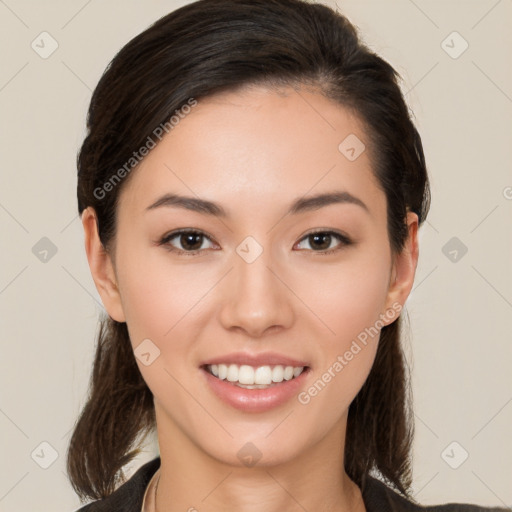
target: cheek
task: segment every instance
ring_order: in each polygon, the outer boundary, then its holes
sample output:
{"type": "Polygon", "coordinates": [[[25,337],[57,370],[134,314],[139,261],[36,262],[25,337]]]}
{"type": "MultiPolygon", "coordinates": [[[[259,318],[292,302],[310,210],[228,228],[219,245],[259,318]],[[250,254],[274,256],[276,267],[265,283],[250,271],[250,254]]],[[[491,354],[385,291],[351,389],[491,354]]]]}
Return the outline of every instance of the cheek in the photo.
{"type": "Polygon", "coordinates": [[[364,384],[372,368],[379,342],[380,330],[383,324],[380,316],[386,295],[386,279],[377,270],[359,275],[354,273],[346,275],[343,282],[331,284],[329,290],[316,296],[319,315],[329,330],[325,335],[316,337],[318,364],[307,387],[297,398],[303,413],[304,429],[318,428],[320,422],[325,433],[342,417],[364,384]]]}
{"type": "Polygon", "coordinates": [[[304,279],[300,283],[299,295],[308,296],[308,305],[317,318],[316,329],[311,331],[311,339],[316,341],[318,364],[315,373],[315,381],[299,402],[303,405],[308,405],[319,414],[336,417],[347,408],[365,381],[372,367],[378,345],[380,330],[385,324],[381,315],[384,311],[388,288],[391,257],[381,250],[361,252],[358,256],[345,265],[334,266],[317,271],[315,281],[316,286],[312,286],[313,281],[304,279]]]}
{"type": "Polygon", "coordinates": [[[318,320],[325,334],[324,338],[329,345],[340,350],[363,330],[375,324],[383,310],[388,293],[390,273],[391,255],[376,245],[374,250],[354,252],[338,264],[319,264],[304,270],[296,281],[295,289],[298,296],[303,297],[308,308],[318,320]]]}
{"type": "Polygon", "coordinates": [[[172,338],[175,333],[181,329],[183,324],[193,323],[194,317],[201,308],[200,299],[210,287],[208,275],[185,266],[173,265],[163,249],[148,248],[147,250],[124,250],[118,263],[119,269],[120,294],[127,323],[129,327],[133,345],[135,346],[145,338],[154,339],[157,344],[172,338]]]}
{"type": "Polygon", "coordinates": [[[144,254],[133,252],[131,258],[125,258],[123,262],[123,273],[120,277],[122,301],[131,342],[136,358],[139,352],[143,352],[142,347],[149,347],[150,354],[158,354],[149,365],[145,365],[142,359],[137,360],[138,366],[145,381],[158,401],[162,399],[171,410],[189,411],[188,397],[179,385],[191,377],[189,370],[196,340],[200,339],[205,317],[200,315],[203,303],[200,299],[211,286],[209,277],[204,273],[171,264],[164,252],[156,257],[154,249],[144,254]],[[144,341],[145,345],[140,345],[141,349],[136,348],[144,341]]]}

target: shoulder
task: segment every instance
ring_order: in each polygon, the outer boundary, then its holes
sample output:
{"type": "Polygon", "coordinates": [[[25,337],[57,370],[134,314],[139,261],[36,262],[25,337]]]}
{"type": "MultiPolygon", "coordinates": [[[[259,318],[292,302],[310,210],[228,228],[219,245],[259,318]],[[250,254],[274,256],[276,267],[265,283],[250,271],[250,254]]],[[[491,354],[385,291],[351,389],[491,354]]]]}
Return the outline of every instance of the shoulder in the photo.
{"type": "Polygon", "coordinates": [[[382,481],[368,475],[365,483],[362,488],[362,492],[363,498],[367,512],[500,512],[511,511],[507,508],[492,508],[476,505],[464,503],[450,503],[439,505],[435,505],[423,506],[404,497],[396,491],[389,487],[382,481]]]}
{"type": "Polygon", "coordinates": [[[141,510],[144,493],[151,478],[160,465],[160,458],[158,457],[142,465],[132,476],[110,495],[106,498],[92,502],[83,506],[74,512],[140,512],[141,510]]]}

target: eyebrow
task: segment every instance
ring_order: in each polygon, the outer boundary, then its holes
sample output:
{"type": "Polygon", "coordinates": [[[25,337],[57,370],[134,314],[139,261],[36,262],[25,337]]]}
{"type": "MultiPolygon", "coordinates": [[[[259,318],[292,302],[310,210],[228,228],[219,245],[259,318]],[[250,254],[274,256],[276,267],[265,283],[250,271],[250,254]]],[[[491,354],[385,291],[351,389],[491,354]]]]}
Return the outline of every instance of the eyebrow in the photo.
{"type": "MultiPolygon", "coordinates": [[[[211,201],[194,197],[168,193],[158,199],[146,208],[146,212],[161,207],[175,207],[182,208],[199,213],[224,218],[229,217],[225,209],[220,205],[211,201]]],[[[352,204],[357,205],[369,213],[368,207],[362,200],[351,194],[345,191],[337,191],[335,192],[318,194],[314,196],[299,198],[292,203],[287,214],[297,214],[309,211],[313,211],[332,204],[352,204]]]]}

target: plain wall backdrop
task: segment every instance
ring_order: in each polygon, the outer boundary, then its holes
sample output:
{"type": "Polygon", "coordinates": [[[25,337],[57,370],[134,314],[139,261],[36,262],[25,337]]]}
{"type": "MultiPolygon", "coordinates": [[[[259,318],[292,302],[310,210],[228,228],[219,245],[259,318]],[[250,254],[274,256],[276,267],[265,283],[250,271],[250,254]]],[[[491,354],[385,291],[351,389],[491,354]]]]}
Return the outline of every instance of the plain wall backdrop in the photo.
{"type": "MultiPolygon", "coordinates": [[[[402,74],[404,92],[423,140],[431,182],[433,200],[429,217],[420,231],[420,260],[414,288],[406,306],[411,328],[406,351],[412,367],[416,433],[414,448],[414,496],[424,504],[453,501],[512,506],[512,378],[512,347],[510,331],[512,316],[512,101],[512,2],[508,0],[340,0],[337,7],[361,30],[364,40],[402,74]]],[[[102,307],[87,265],[76,201],[76,154],[85,134],[85,117],[91,94],[107,64],[124,44],[160,17],[188,2],[147,0],[59,0],[0,0],[0,139],[1,155],[0,218],[2,241],[0,259],[1,357],[0,433],[1,445],[0,511],[5,512],[73,511],[80,505],[65,476],[65,456],[72,426],[84,401],[91,367],[98,317],[102,307]]],[[[153,438],[128,474],[158,452],[153,438]]]]}

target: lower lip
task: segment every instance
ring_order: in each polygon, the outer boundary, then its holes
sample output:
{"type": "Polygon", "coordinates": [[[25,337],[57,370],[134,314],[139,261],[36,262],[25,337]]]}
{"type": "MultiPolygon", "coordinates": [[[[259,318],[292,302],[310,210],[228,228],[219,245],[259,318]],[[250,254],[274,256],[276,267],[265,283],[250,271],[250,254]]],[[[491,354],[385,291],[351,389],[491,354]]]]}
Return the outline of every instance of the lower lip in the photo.
{"type": "Polygon", "coordinates": [[[209,373],[205,368],[201,368],[208,384],[214,393],[222,400],[233,407],[246,412],[263,412],[279,406],[285,403],[298,394],[309,372],[309,368],[305,369],[299,376],[288,381],[284,380],[280,383],[265,389],[246,389],[235,385],[226,380],[221,380],[209,373]]]}

